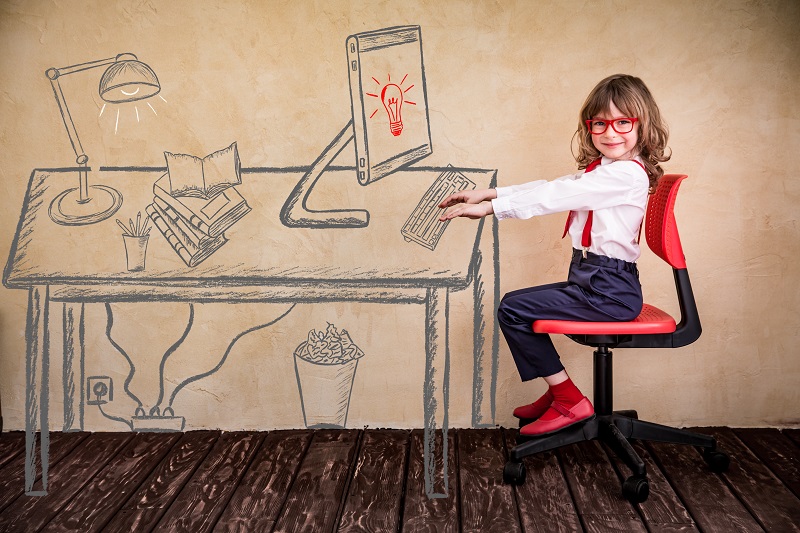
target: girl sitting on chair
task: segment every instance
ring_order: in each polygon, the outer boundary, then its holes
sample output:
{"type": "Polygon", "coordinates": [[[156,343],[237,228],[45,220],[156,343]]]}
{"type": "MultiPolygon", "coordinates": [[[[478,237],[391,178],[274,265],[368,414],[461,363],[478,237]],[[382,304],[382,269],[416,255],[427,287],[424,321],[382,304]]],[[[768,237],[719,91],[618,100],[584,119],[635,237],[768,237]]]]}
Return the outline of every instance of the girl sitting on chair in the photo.
{"type": "Polygon", "coordinates": [[[636,262],[640,255],[639,236],[649,194],[664,172],[659,165],[671,157],[665,153],[668,131],[650,91],[639,78],[627,75],[613,75],[601,81],[590,93],[580,111],[577,161],[579,172],[548,181],[538,180],[520,185],[454,193],[442,201],[439,207],[447,210],[440,217],[441,221],[462,217],[477,219],[493,214],[500,220],[508,218],[522,219],[565,211],[569,212],[564,235],[570,234],[573,250],[567,281],[513,291],[503,297],[497,313],[499,323],[523,382],[542,376],[549,387],[546,393],[533,403],[516,408],[513,415],[525,422],[519,433],[524,436],[546,435],[595,417],[592,404],[570,379],[549,336],[532,332],[532,322],[542,319],[581,321],[630,321],[637,317],[642,308],[642,293],[636,262]]]}

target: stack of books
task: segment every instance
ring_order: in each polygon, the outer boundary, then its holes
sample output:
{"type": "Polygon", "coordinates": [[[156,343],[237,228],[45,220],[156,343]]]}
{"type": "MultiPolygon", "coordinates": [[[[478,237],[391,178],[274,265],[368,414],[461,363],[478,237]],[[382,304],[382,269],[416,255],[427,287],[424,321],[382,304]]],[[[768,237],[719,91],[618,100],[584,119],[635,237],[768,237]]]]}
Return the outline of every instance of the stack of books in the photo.
{"type": "Polygon", "coordinates": [[[154,201],[146,207],[146,212],[174,250],[189,267],[194,267],[210,256],[228,241],[224,233],[252,209],[234,186],[241,184],[240,163],[235,142],[228,147],[201,159],[195,156],[165,152],[168,171],[153,184],[154,201]]]}

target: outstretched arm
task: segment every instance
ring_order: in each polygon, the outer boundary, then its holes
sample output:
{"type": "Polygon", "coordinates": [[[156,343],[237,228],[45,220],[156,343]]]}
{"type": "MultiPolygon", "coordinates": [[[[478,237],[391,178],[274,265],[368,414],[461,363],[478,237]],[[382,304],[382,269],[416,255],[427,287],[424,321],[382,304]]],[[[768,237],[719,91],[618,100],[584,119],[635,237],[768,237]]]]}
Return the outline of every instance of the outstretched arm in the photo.
{"type": "Polygon", "coordinates": [[[497,191],[493,189],[467,190],[454,193],[445,198],[439,205],[439,207],[444,209],[448,207],[463,203],[468,204],[478,204],[484,201],[497,198],[497,191]]]}

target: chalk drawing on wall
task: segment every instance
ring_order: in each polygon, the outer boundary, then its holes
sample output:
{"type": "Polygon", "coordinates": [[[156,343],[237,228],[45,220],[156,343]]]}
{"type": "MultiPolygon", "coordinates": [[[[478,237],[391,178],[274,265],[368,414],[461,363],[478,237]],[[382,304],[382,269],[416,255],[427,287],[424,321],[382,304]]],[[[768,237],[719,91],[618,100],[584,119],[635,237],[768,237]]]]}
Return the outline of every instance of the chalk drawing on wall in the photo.
{"type": "Polygon", "coordinates": [[[363,228],[369,224],[369,211],[361,209],[342,209],[316,210],[309,207],[308,200],[317,182],[340,153],[353,141],[355,145],[355,176],[361,185],[367,185],[385,177],[431,154],[432,149],[422,48],[421,29],[417,26],[403,26],[352,35],[346,40],[347,66],[351,96],[350,120],[325,149],[299,181],[281,209],[281,221],[290,227],[327,228],[363,228]],[[392,76],[399,80],[399,85],[391,82],[392,76]],[[413,94],[413,100],[405,95],[409,93],[413,94]]]}
{"type": "MultiPolygon", "coordinates": [[[[111,305],[106,301],[105,306],[107,318],[105,334],[108,341],[126,362],[129,371],[122,385],[122,391],[133,403],[134,410],[129,417],[116,416],[106,412],[102,406],[113,400],[114,385],[112,379],[106,376],[92,376],[87,378],[87,390],[100,401],[88,401],[87,405],[96,405],[103,416],[111,420],[125,424],[131,431],[179,431],[185,429],[185,417],[175,413],[174,406],[177,397],[186,386],[210,376],[220,370],[238,341],[247,335],[271,326],[290,313],[296,304],[282,306],[276,305],[272,309],[277,315],[269,321],[252,326],[234,335],[217,359],[211,358],[211,367],[204,370],[199,369],[197,364],[193,365],[190,372],[183,376],[174,371],[169,374],[174,378],[174,383],[166,379],[166,370],[172,361],[169,359],[185,344],[192,333],[195,322],[195,303],[188,303],[189,311],[185,327],[178,338],[168,347],[161,357],[158,367],[158,396],[147,404],[131,387],[131,382],[137,373],[134,351],[148,349],[147,342],[141,346],[124,347],[114,336],[114,315],[111,305]]],[[[202,342],[195,342],[190,351],[196,352],[196,346],[206,344],[202,342]]],[[[64,414],[74,420],[74,413],[69,412],[64,414]]],[[[71,404],[64,407],[68,410],[72,408],[71,404]]],[[[182,364],[173,366],[186,367],[182,364]]]]}
{"type": "Polygon", "coordinates": [[[443,171],[426,192],[401,229],[401,233],[407,242],[414,242],[430,250],[434,250],[450,221],[442,222],[439,219],[441,212],[438,206],[446,197],[455,192],[466,190],[474,190],[477,185],[462,173],[449,166],[447,170],[443,171]]]}
{"type": "Polygon", "coordinates": [[[329,323],[325,331],[311,330],[306,339],[293,351],[296,377],[301,401],[304,423],[307,428],[345,428],[353,385],[359,360],[364,356],[364,352],[354,344],[347,330],[338,331],[335,325],[329,323]]]}
{"type": "MultiPolygon", "coordinates": [[[[108,218],[118,211],[122,204],[123,198],[119,191],[108,185],[88,184],[89,157],[83,147],[60,82],[63,77],[102,67],[106,67],[99,82],[98,93],[105,103],[99,112],[101,116],[108,104],[121,104],[146,100],[159,94],[161,88],[159,80],[150,66],[140,61],[134,54],[124,53],[114,57],[58,68],[50,68],[45,73],[50,82],[56,102],[79,168],[78,175],[78,186],[66,189],[53,199],[49,208],[50,218],[56,223],[66,225],[80,225],[97,223],[108,218]]],[[[119,122],[119,109],[117,109],[115,132],[119,122]]],[[[135,110],[138,121],[138,106],[135,110]]],[[[152,105],[147,103],[153,111],[152,105]]]]}
{"type": "Polygon", "coordinates": [[[123,230],[122,237],[124,246],[127,270],[131,271],[140,271],[146,269],[146,255],[147,245],[149,241],[149,233],[152,228],[149,224],[149,219],[146,215],[142,221],[141,211],[136,214],[136,223],[131,217],[127,225],[118,219],[116,219],[117,225],[123,230]]]}
{"type": "Polygon", "coordinates": [[[153,185],[153,200],[146,208],[147,214],[164,237],[187,266],[194,267],[208,258],[227,242],[226,232],[252,210],[237,188],[241,183],[241,166],[237,144],[234,142],[229,146],[201,158],[193,155],[165,152],[167,170],[153,185]]]}
{"type": "MultiPolygon", "coordinates": [[[[54,197],[75,178],[91,170],[86,166],[33,170],[3,277],[5,287],[29,291],[26,331],[26,494],[47,494],[51,327],[62,328],[63,373],[56,377],[63,387],[64,431],[84,431],[87,408],[131,431],[181,431],[191,424],[188,413],[176,411],[176,401],[188,387],[219,372],[239,340],[278,323],[299,305],[322,306],[337,302],[413,305],[422,310],[420,332],[425,344],[422,401],[426,495],[434,499],[448,496],[447,453],[450,365],[450,294],[463,291],[472,301],[472,427],[494,426],[499,331],[492,311],[499,302],[499,257],[497,221],[483,219],[476,225],[452,225],[433,220],[438,201],[452,191],[496,186],[496,171],[455,166],[412,166],[432,152],[420,27],[406,26],[356,34],[346,39],[346,65],[351,91],[349,122],[310,167],[242,168],[236,141],[204,157],[165,151],[166,167],[103,167],[122,202],[111,217],[71,224],[54,221],[48,212],[54,197]],[[156,350],[145,332],[125,338],[118,304],[176,305],[184,309],[185,321],[173,333],[158,332],[170,345],[156,350]],[[86,305],[104,305],[106,323],[97,323],[127,375],[117,383],[103,367],[86,368],[86,305]],[[307,198],[323,175],[330,184],[370,184],[387,177],[379,187],[363,187],[366,210],[356,206],[314,209],[307,198]],[[254,306],[246,324],[231,317],[227,336],[213,335],[198,325],[198,314],[216,304],[254,306]],[[51,242],[72,243],[84,239],[103,252],[90,262],[81,246],[67,246],[55,254],[51,242]],[[148,398],[134,385],[142,374],[156,375],[158,393],[148,398]],[[354,166],[334,166],[330,163],[353,140],[354,166]],[[51,303],[61,303],[62,324],[50,324],[51,303]],[[34,489],[39,463],[42,490],[34,489]]],[[[365,356],[345,331],[332,324],[324,332],[315,329],[276,356],[294,355],[294,376],[284,377],[297,382],[300,423],[308,427],[346,427],[358,362],[365,356]],[[328,343],[343,347],[336,356],[321,356],[314,350],[328,343]],[[321,379],[334,385],[329,389],[314,389],[321,379]]]]}

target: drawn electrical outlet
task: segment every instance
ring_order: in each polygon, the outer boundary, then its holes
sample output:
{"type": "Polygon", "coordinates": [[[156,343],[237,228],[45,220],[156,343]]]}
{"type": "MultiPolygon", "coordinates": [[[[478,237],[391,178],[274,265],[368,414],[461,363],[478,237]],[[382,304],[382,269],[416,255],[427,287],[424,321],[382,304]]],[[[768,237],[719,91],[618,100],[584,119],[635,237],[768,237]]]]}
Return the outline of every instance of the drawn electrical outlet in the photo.
{"type": "Polygon", "coordinates": [[[92,376],[87,378],[87,405],[103,405],[113,401],[113,382],[111,377],[105,376],[92,376]]]}

